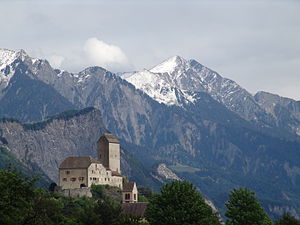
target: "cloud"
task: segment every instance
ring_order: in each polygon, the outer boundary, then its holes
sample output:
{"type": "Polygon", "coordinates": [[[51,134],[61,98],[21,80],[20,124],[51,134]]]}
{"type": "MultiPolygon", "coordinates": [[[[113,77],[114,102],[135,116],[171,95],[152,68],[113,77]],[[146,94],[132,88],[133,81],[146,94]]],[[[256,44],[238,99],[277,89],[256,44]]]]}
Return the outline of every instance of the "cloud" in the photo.
{"type": "Polygon", "coordinates": [[[46,56],[46,57],[50,64],[53,68],[61,68],[62,63],[65,59],[65,57],[58,55],[49,55],[51,56],[46,56]]]}
{"type": "Polygon", "coordinates": [[[95,66],[100,66],[109,69],[117,70],[123,67],[127,67],[128,63],[128,61],[127,57],[123,51],[122,52],[121,48],[115,45],[109,44],[94,37],[87,39],[86,41],[83,48],[84,54],[89,64],[95,66]]]}

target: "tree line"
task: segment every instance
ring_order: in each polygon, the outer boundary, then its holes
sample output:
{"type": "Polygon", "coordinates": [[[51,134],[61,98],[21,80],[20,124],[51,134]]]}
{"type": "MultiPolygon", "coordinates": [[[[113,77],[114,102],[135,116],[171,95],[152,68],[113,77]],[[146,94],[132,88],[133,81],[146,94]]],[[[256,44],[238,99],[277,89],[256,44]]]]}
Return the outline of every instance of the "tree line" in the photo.
{"type": "MultiPolygon", "coordinates": [[[[83,197],[79,198],[62,196],[57,193],[35,187],[36,178],[27,177],[14,170],[6,169],[0,171],[0,224],[7,225],[89,225],[197,225],[219,225],[223,224],[230,225],[300,225],[300,221],[289,214],[285,214],[278,220],[273,223],[255,197],[255,193],[246,188],[233,189],[229,195],[229,199],[225,204],[227,209],[225,215],[227,219],[223,223],[217,212],[214,212],[210,206],[206,204],[205,200],[192,184],[186,181],[171,181],[163,186],[160,193],[147,194],[149,204],[146,211],[144,220],[136,216],[126,215],[121,213],[121,201],[104,193],[104,186],[96,185],[92,187],[93,198],[83,197]]],[[[142,200],[147,200],[144,196],[142,200]]]]}

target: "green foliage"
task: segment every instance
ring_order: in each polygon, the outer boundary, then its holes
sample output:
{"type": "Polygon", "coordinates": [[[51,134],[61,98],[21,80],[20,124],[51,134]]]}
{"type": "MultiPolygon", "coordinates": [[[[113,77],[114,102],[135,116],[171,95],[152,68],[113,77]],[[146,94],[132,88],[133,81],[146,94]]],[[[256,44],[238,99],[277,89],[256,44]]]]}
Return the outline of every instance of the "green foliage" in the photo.
{"type": "Polygon", "coordinates": [[[146,213],[146,217],[150,224],[155,225],[170,225],[168,224],[177,225],[219,225],[220,223],[218,218],[216,214],[212,211],[211,207],[206,204],[203,197],[197,192],[195,187],[191,183],[184,181],[173,181],[163,186],[161,190],[161,194],[157,194],[153,196],[147,209],[146,213]]]}
{"type": "Polygon", "coordinates": [[[34,197],[34,191],[33,186],[36,179],[25,178],[21,177],[19,173],[5,169],[0,171],[0,224],[12,225],[17,224],[22,224],[32,209],[31,202],[34,197]]]}
{"type": "Polygon", "coordinates": [[[94,110],[94,108],[93,107],[89,107],[81,110],[68,110],[56,115],[49,117],[48,116],[45,120],[37,122],[29,123],[22,124],[23,128],[27,130],[39,130],[44,128],[55,119],[59,120],[68,120],[74,117],[86,114],[94,110]]]}
{"type": "Polygon", "coordinates": [[[140,194],[138,196],[138,202],[149,202],[148,198],[147,198],[144,196],[140,194]]]}
{"type": "Polygon", "coordinates": [[[145,197],[147,199],[151,198],[153,194],[153,192],[150,188],[142,186],[138,186],[137,188],[139,193],[139,195],[141,195],[145,197]]]}
{"type": "Polygon", "coordinates": [[[275,225],[300,225],[300,221],[298,220],[294,217],[286,213],[282,215],[281,219],[275,222],[275,225]]]}
{"type": "Polygon", "coordinates": [[[263,210],[262,206],[260,204],[256,199],[254,193],[246,188],[240,188],[238,189],[233,189],[230,194],[228,202],[225,203],[227,210],[225,216],[229,218],[225,225],[271,225],[272,223],[271,221],[263,210]]]}
{"type": "Polygon", "coordinates": [[[16,171],[20,171],[23,175],[30,177],[32,176],[32,171],[34,171],[39,174],[39,178],[40,179],[36,180],[36,185],[40,187],[47,187],[51,181],[45,174],[36,164],[28,162],[28,164],[31,164],[31,168],[29,169],[26,167],[18,160],[16,158],[13,154],[4,147],[0,146],[0,169],[12,169],[16,171]]]}
{"type": "Polygon", "coordinates": [[[121,211],[121,207],[120,202],[118,202],[111,198],[107,198],[104,200],[98,200],[96,205],[95,207],[95,211],[99,214],[103,225],[111,225],[117,223],[118,219],[119,214],[120,216],[121,211]]]}
{"type": "Polygon", "coordinates": [[[105,194],[104,195],[104,191],[105,187],[102,185],[94,185],[94,183],[91,187],[91,190],[93,198],[98,199],[103,199],[105,194]]]}
{"type": "Polygon", "coordinates": [[[121,214],[118,219],[116,223],[116,225],[139,225],[143,224],[146,225],[145,223],[141,222],[140,221],[140,217],[131,215],[123,215],[121,214]]]}

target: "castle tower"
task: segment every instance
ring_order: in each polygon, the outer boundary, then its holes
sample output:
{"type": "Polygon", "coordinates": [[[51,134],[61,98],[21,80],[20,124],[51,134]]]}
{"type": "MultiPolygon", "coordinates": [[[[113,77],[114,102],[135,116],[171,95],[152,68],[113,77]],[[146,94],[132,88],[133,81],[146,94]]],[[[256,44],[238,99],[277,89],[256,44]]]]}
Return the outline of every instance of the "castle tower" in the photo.
{"type": "Polygon", "coordinates": [[[114,135],[108,133],[104,133],[99,139],[97,143],[98,160],[100,161],[102,165],[108,169],[121,173],[120,166],[120,143],[114,135]]]}

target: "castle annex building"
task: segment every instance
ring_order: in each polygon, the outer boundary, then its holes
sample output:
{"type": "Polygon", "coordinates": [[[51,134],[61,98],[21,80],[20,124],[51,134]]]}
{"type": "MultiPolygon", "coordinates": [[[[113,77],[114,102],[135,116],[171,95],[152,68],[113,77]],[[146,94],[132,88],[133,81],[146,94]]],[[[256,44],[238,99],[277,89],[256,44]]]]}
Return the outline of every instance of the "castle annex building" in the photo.
{"type": "Polygon", "coordinates": [[[111,134],[106,133],[100,137],[97,143],[97,150],[98,160],[94,159],[90,156],[78,157],[68,157],[60,164],[59,169],[59,185],[62,190],[71,189],[76,189],[86,187],[91,187],[92,184],[97,184],[115,186],[123,189],[123,178],[121,174],[120,165],[120,143],[115,136],[111,134]]]}

